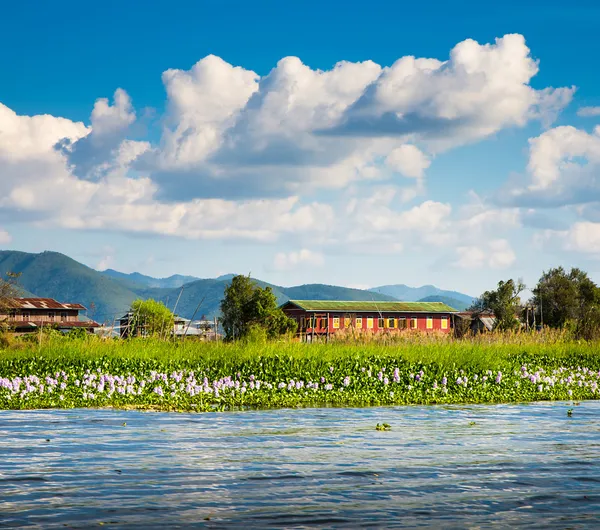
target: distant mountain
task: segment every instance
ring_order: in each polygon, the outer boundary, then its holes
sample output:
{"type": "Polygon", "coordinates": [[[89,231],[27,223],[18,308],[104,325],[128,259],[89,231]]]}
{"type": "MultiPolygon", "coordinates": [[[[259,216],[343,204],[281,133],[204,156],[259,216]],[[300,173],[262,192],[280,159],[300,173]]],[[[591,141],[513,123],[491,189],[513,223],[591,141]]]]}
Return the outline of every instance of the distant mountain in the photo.
{"type": "Polygon", "coordinates": [[[417,300],[423,302],[441,302],[459,311],[463,311],[467,309],[471,305],[464,302],[455,298],[445,296],[433,295],[417,300]]]}
{"type": "Polygon", "coordinates": [[[178,288],[185,284],[200,279],[193,276],[175,275],[165,278],[156,278],[138,273],[138,272],[127,274],[112,269],[101,271],[101,274],[127,282],[132,282],[135,284],[141,285],[152,288],[178,288]]]}
{"type": "Polygon", "coordinates": [[[426,285],[419,287],[412,287],[402,284],[386,285],[370,289],[370,291],[394,297],[399,300],[408,301],[418,301],[431,296],[444,297],[452,298],[459,301],[463,304],[470,306],[474,299],[473,297],[459,292],[440,289],[432,285],[426,285]]]}
{"type": "MultiPolygon", "coordinates": [[[[24,290],[37,296],[54,298],[63,302],[78,302],[88,307],[88,316],[100,322],[111,322],[127,311],[132,301],[138,298],[153,298],[163,302],[178,314],[188,318],[205,316],[211,318],[218,314],[224,290],[234,275],[228,274],[215,279],[196,279],[182,284],[183,279],[194,278],[176,275],[163,279],[157,279],[137,273],[127,274],[112,270],[98,272],[60,253],[46,252],[35,254],[13,251],[0,251],[0,272],[22,272],[19,283],[24,290]]],[[[291,287],[281,287],[254,279],[261,287],[270,286],[280,304],[291,299],[350,300],[394,300],[390,295],[330,285],[306,285],[291,287]]]]}
{"type": "Polygon", "coordinates": [[[74,302],[81,303],[88,308],[88,315],[92,318],[102,321],[112,320],[117,313],[125,311],[139,295],[118,281],[104,275],[62,254],[54,252],[43,252],[39,254],[32,254],[14,251],[0,251],[0,271],[4,274],[8,272],[22,273],[19,279],[20,286],[28,292],[37,296],[54,298],[62,302],[74,302]]]}

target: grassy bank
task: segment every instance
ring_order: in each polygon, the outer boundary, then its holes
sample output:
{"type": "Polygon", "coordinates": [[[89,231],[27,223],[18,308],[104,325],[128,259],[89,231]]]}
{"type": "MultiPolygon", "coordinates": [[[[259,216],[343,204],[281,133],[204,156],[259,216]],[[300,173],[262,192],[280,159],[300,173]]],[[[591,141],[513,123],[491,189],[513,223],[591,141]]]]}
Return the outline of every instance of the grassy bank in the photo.
{"type": "Polygon", "coordinates": [[[423,338],[392,343],[329,344],[270,343],[266,344],[174,343],[146,340],[118,341],[46,339],[42,344],[22,343],[0,351],[0,409],[95,407],[134,407],[170,410],[221,410],[242,407],[282,407],[327,405],[354,406],[399,404],[470,403],[597,398],[600,381],[600,345],[596,343],[577,343],[550,337],[540,341],[539,336],[513,336],[463,341],[423,338]]]}

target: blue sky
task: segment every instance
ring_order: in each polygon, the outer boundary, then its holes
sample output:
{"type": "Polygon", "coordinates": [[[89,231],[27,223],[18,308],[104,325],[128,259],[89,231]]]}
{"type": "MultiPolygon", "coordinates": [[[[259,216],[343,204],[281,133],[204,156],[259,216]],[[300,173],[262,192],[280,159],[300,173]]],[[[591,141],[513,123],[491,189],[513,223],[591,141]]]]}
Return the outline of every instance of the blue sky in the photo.
{"type": "Polygon", "coordinates": [[[28,251],[57,250],[90,265],[162,276],[179,273],[210,277],[233,270],[285,285],[313,282],[363,286],[430,283],[476,295],[502,279],[520,276],[533,285],[543,270],[556,265],[581,266],[600,282],[600,90],[596,66],[600,44],[593,34],[600,25],[600,7],[594,2],[505,2],[500,5],[471,2],[405,4],[397,2],[243,2],[223,1],[185,2],[102,2],[23,2],[2,8],[0,31],[0,139],[0,247],[28,251]]]}

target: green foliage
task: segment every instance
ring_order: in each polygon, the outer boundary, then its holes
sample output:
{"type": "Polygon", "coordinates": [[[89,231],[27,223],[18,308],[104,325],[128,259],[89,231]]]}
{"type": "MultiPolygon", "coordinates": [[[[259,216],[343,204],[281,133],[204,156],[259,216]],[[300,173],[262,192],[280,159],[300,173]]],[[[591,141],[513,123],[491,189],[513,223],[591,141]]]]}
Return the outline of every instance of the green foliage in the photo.
{"type": "Polygon", "coordinates": [[[162,303],[149,298],[148,300],[136,300],[132,303],[131,308],[132,318],[130,324],[133,335],[138,335],[163,338],[170,337],[173,331],[174,323],[174,314],[162,303]]]}
{"type": "Polygon", "coordinates": [[[326,345],[289,342],[244,343],[240,341],[229,343],[169,342],[150,339],[116,340],[71,340],[57,335],[41,344],[31,343],[19,351],[10,349],[0,353],[0,378],[11,379],[35,376],[47,387],[47,376],[59,380],[52,392],[36,390],[20,397],[25,385],[13,396],[9,389],[0,387],[0,409],[96,407],[104,406],[169,410],[225,410],[243,407],[350,406],[417,404],[484,403],[543,400],[593,399],[598,397],[600,357],[596,343],[576,342],[549,344],[529,343],[517,344],[457,342],[406,346],[326,345]],[[128,392],[125,385],[113,380],[117,376],[123,381],[135,377],[134,392],[128,392]],[[115,382],[115,390],[111,392],[109,382],[97,388],[103,373],[115,382]],[[186,388],[190,380],[198,391],[189,394],[186,388]],[[211,391],[217,383],[222,385],[219,394],[211,391]],[[210,390],[202,389],[205,376],[210,390]]]}
{"type": "Polygon", "coordinates": [[[533,290],[534,296],[532,302],[543,319],[543,323],[549,327],[570,329],[577,338],[592,339],[600,337],[600,311],[598,307],[600,303],[600,289],[588,276],[585,272],[577,268],[573,268],[568,272],[559,266],[544,273],[533,290]]]}
{"type": "Polygon", "coordinates": [[[296,323],[285,315],[278,306],[276,297],[270,287],[262,288],[247,276],[239,275],[232,278],[231,282],[225,289],[224,298],[221,304],[221,323],[225,333],[226,340],[246,339],[251,332],[254,337],[258,335],[257,328],[263,328],[266,338],[272,339],[287,333],[294,332],[296,323]]]}
{"type": "Polygon", "coordinates": [[[521,301],[519,295],[526,288],[520,280],[516,282],[511,279],[507,281],[499,281],[497,290],[488,291],[484,292],[471,308],[476,311],[492,311],[496,317],[496,321],[495,328],[502,331],[517,329],[521,326],[518,316],[521,311],[521,301]]]}

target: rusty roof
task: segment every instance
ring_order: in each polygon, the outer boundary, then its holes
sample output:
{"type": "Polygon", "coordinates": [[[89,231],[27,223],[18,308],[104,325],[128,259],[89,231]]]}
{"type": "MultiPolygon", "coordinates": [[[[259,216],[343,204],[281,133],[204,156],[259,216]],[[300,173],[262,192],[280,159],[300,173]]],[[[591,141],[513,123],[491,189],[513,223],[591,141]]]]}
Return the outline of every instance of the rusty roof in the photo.
{"type": "Polygon", "coordinates": [[[309,311],[350,312],[384,312],[439,313],[455,313],[457,310],[441,302],[412,302],[390,301],[337,301],[315,300],[289,300],[285,305],[292,304],[301,309],[309,311]]]}
{"type": "Polygon", "coordinates": [[[83,310],[87,309],[83,305],[75,303],[61,303],[51,298],[12,298],[9,303],[10,307],[14,309],[37,309],[78,310],[83,310]]]}

